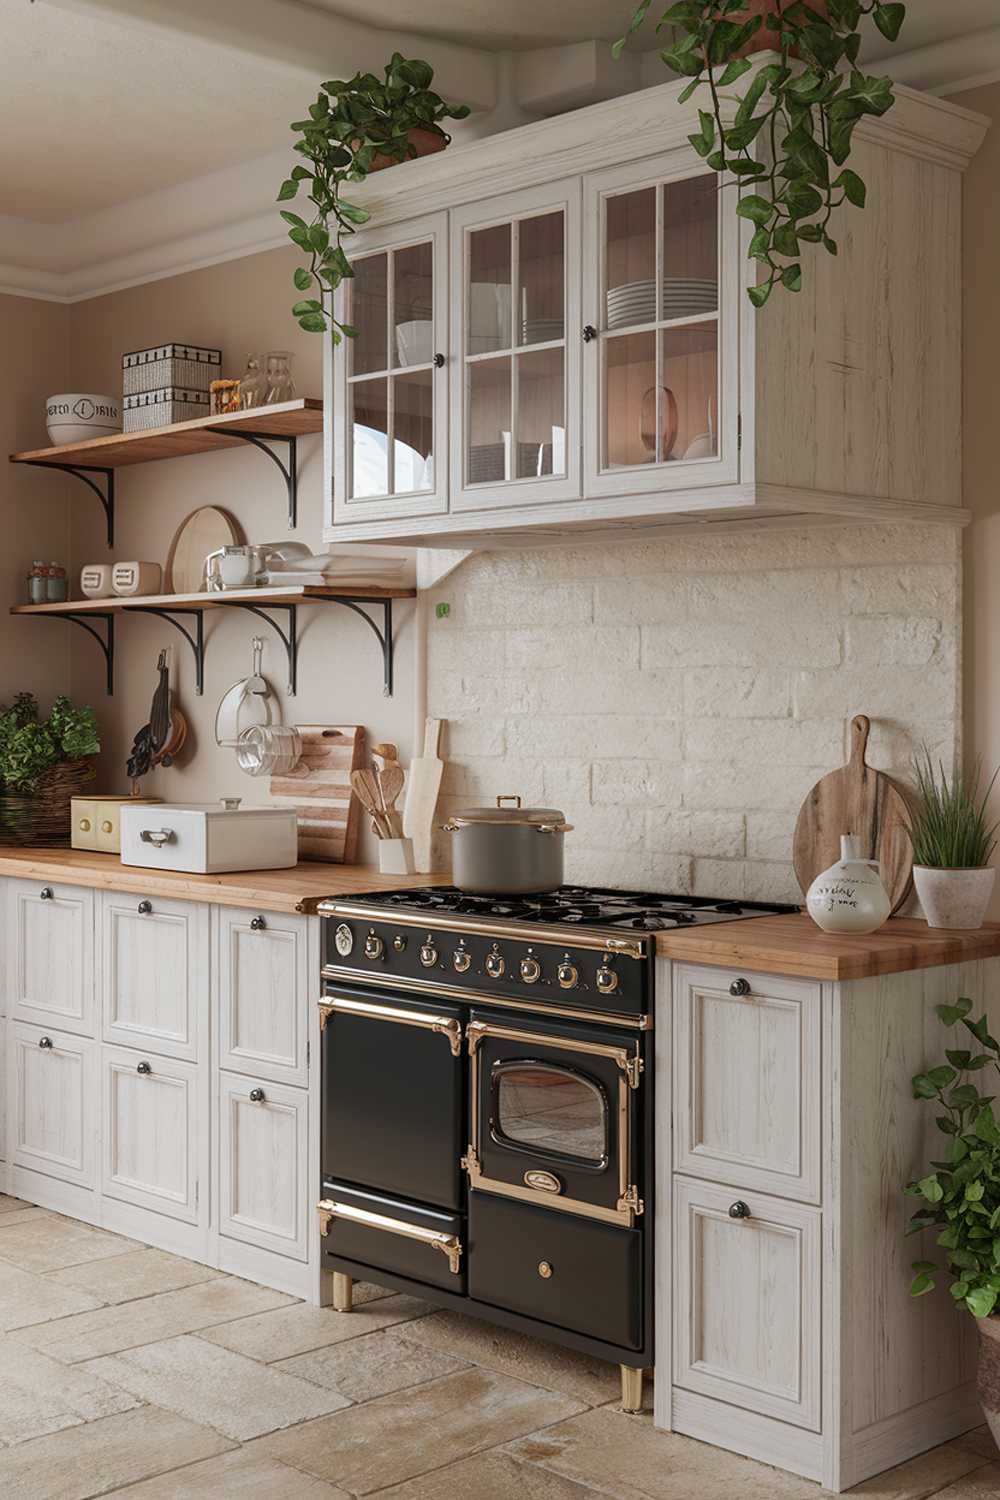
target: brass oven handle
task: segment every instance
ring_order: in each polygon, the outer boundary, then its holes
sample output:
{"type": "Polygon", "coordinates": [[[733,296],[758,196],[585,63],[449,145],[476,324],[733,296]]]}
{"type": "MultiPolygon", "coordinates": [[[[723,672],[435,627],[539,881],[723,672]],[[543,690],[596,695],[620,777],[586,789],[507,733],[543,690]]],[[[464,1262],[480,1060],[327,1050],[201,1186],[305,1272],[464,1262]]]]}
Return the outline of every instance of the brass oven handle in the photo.
{"type": "Polygon", "coordinates": [[[341,997],[320,999],[320,1025],[323,1030],[331,1014],[338,1011],[344,1013],[420,1027],[447,1036],[453,1057],[460,1057],[462,1048],[462,1030],[460,1021],[456,1018],[428,1013],[418,1012],[341,997]]]}
{"type": "Polygon", "coordinates": [[[462,1246],[457,1236],[409,1224],[396,1219],[332,1200],[324,1199],[317,1205],[322,1236],[327,1235],[331,1221],[337,1218],[360,1224],[366,1227],[398,1235],[419,1241],[445,1254],[448,1260],[450,1272],[457,1275],[460,1269],[462,1246]]]}

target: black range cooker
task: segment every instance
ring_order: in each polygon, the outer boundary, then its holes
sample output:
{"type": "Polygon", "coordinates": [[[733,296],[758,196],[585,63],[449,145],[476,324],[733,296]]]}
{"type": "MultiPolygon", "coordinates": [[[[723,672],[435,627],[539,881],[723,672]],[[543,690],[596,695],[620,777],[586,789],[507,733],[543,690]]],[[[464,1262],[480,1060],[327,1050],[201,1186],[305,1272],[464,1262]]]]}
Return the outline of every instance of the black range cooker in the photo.
{"type": "Polygon", "coordinates": [[[641,1406],[642,1370],[652,1363],[653,995],[655,932],[795,910],[788,906],[564,886],[551,896],[473,897],[449,887],[404,890],[320,903],[323,921],[321,1223],[324,1266],[334,1272],[335,1305],[348,1308],[352,1278],[369,1279],[621,1364],[625,1408],[641,1406]]]}

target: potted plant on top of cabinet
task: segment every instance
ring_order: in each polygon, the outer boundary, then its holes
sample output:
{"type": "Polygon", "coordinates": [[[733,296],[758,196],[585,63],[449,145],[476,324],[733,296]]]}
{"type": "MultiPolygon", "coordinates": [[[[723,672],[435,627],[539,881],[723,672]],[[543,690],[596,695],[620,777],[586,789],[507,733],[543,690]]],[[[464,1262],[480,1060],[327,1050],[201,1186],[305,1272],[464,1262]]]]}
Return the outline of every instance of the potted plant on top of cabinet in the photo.
{"type": "Polygon", "coordinates": [[[918,803],[908,828],[914,852],[914,884],[929,926],[937,928],[975,929],[982,926],[997,872],[988,864],[996,846],[997,824],[988,824],[985,807],[998,773],[994,774],[984,792],[980,793],[981,769],[978,762],[971,775],[958,768],[949,781],[942,765],[936,772],[926,747],[915,763],[918,803]]]}
{"type": "Polygon", "coordinates": [[[343,197],[344,184],[363,182],[370,172],[445,148],[451,138],[439,123],[444,119],[463,119],[470,113],[468,105],[450,105],[431,89],[433,67],[421,59],[406,59],[396,51],[384,69],[383,80],[370,72],[322,84],[315,103],[308,106],[308,118],[293,123],[291,129],[301,135],[294,148],[306,161],[294,167],[279,189],[279,203],[296,198],[303,183],[314,212],[310,222],[290,210],[281,210],[291,240],[309,256],[309,264],[296,268],[293,279],[297,290],[316,294],[296,301],[291,311],[306,332],[330,331],[334,344],[357,330],[335,319],[329,301],[342,280],[355,274],[342,242],[370,219],[368,211],[343,197]]]}

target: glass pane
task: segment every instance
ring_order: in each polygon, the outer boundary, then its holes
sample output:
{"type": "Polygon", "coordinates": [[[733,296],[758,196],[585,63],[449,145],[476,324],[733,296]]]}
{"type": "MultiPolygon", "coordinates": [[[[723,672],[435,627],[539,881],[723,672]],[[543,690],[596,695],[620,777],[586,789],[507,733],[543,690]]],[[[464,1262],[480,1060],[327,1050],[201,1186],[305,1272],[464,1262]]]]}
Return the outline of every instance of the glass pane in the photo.
{"type": "Polygon", "coordinates": [[[392,356],[400,367],[430,364],[433,358],[433,264],[431,243],[425,243],[397,250],[394,255],[394,304],[395,346],[392,356]]]}
{"type": "Polygon", "coordinates": [[[354,263],[355,275],[352,285],[350,322],[359,329],[357,337],[347,341],[351,359],[350,374],[363,374],[384,370],[388,365],[387,340],[388,319],[387,297],[388,257],[385,253],[362,258],[354,263]]]}
{"type": "Polygon", "coordinates": [[[606,205],[607,328],[611,329],[654,321],[656,316],[655,293],[655,252],[656,188],[647,188],[610,198],[606,205]]]}
{"type": "Polygon", "coordinates": [[[718,303],[718,240],[717,217],[718,191],[715,178],[704,175],[664,185],[663,226],[663,301],[661,315],[664,319],[694,316],[717,310],[718,303]]]}
{"type": "Polygon", "coordinates": [[[517,360],[518,398],[518,436],[515,478],[525,478],[566,473],[565,436],[564,353],[562,347],[518,355],[517,360]]]}
{"type": "Polygon", "coordinates": [[[518,336],[520,343],[529,344],[562,340],[564,335],[564,217],[561,211],[521,221],[519,225],[519,303],[518,336]]]}
{"type": "Polygon", "coordinates": [[[470,284],[469,289],[467,354],[487,353],[512,347],[511,228],[508,223],[471,233],[469,249],[470,284]]]}
{"type": "Polygon", "coordinates": [[[539,1064],[525,1063],[503,1066],[494,1073],[495,1118],[492,1123],[495,1135],[507,1142],[527,1146],[535,1153],[551,1153],[575,1158],[601,1166],[608,1158],[607,1119],[604,1095],[593,1083],[568,1071],[539,1064]]]}
{"type": "Polygon", "coordinates": [[[656,334],[650,332],[604,339],[606,419],[605,446],[605,466],[611,468],[657,462],[657,415],[655,349],[656,334]]]}
{"type": "Polygon", "coordinates": [[[661,384],[670,394],[670,401],[661,404],[672,405],[674,436],[671,452],[665,456],[681,459],[701,459],[716,456],[718,451],[718,396],[717,324],[713,321],[666,330],[661,333],[661,384]]]}
{"type": "Polygon", "coordinates": [[[511,418],[511,360],[510,356],[499,359],[474,362],[465,366],[469,383],[467,479],[468,484],[501,482],[512,477],[510,464],[511,418]]]}
{"type": "Polygon", "coordinates": [[[433,372],[429,370],[393,377],[394,399],[394,494],[433,489],[433,372]]]}
{"type": "Polygon", "coordinates": [[[389,490],[388,461],[388,409],[387,405],[388,383],[383,379],[354,383],[350,387],[353,410],[352,481],[352,496],[361,498],[386,495],[389,490]]]}

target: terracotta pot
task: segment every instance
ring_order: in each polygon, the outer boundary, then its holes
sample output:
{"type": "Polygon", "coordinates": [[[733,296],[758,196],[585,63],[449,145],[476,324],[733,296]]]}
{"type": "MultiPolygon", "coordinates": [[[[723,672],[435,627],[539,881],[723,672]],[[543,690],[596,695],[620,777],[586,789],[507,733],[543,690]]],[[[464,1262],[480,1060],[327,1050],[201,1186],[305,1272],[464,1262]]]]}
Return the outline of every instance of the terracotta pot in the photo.
{"type": "Polygon", "coordinates": [[[938,928],[971,930],[981,928],[993,889],[996,872],[993,868],[943,869],[915,865],[913,872],[916,891],[929,927],[938,928]]]}
{"type": "MultiPolygon", "coordinates": [[[[736,55],[745,56],[764,50],[779,50],[778,33],[765,24],[736,55]]],[[[751,16],[772,14],[776,8],[774,0],[746,0],[745,8],[726,17],[730,22],[742,23],[751,16]]],[[[826,17],[828,13],[827,0],[809,0],[812,9],[826,17]]]]}
{"type": "Polygon", "coordinates": [[[979,1334],[979,1351],[977,1371],[977,1394],[995,1442],[1000,1446],[1000,1316],[977,1319],[979,1334]]]}
{"type": "MultiPolygon", "coordinates": [[[[449,143],[449,136],[423,127],[415,127],[409,131],[407,137],[408,143],[414,147],[418,157],[436,153],[444,150],[449,143]]],[[[378,171],[399,164],[393,157],[376,152],[369,172],[378,171]]]]}

